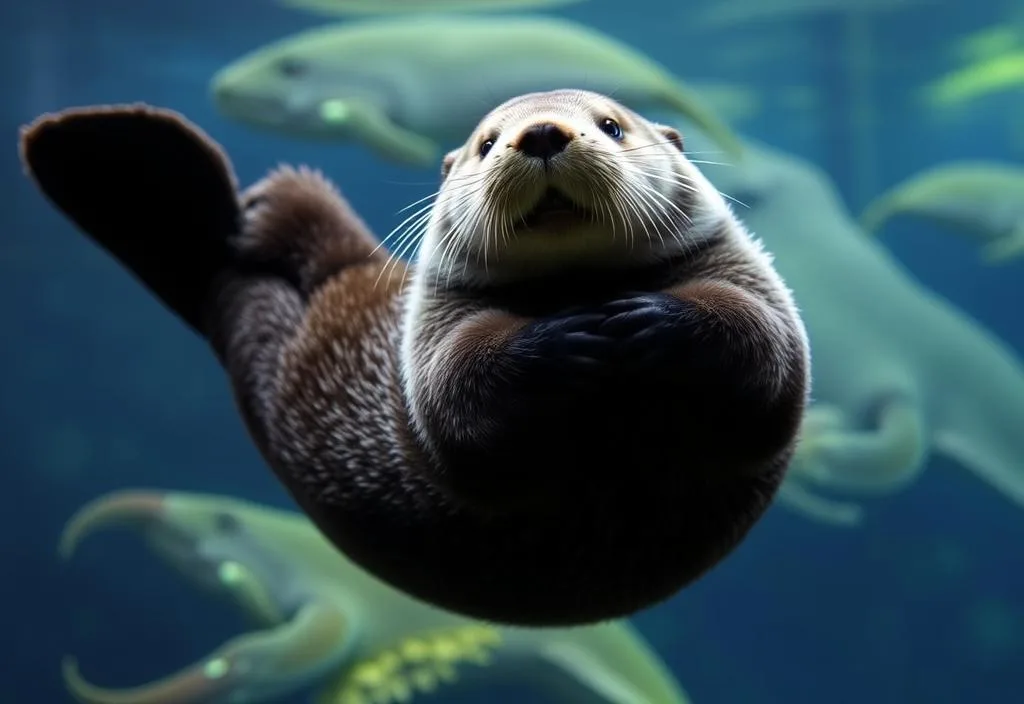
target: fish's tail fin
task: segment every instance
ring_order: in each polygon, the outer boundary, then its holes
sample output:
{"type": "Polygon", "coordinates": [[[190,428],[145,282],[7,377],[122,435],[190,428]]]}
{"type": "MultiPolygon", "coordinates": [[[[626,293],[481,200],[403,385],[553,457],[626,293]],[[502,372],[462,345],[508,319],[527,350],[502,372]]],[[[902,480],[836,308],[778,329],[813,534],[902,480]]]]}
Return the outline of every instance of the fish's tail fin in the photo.
{"type": "Polygon", "coordinates": [[[730,126],[694,91],[677,83],[671,83],[666,92],[665,99],[672,109],[705,133],[732,158],[740,159],[744,151],[740,138],[730,126]]]}
{"type": "Polygon", "coordinates": [[[1022,224],[1007,235],[985,245],[982,250],[982,259],[989,264],[1003,264],[1007,262],[1024,256],[1024,224],[1022,224]]]}
{"type": "Polygon", "coordinates": [[[877,234],[894,213],[897,205],[894,196],[890,193],[886,193],[879,196],[870,202],[860,215],[859,220],[861,226],[868,234],[877,234]]]}
{"type": "Polygon", "coordinates": [[[1024,366],[1007,346],[982,329],[971,335],[969,330],[958,336],[961,342],[955,353],[948,355],[950,378],[946,383],[950,396],[934,420],[934,448],[962,465],[1018,506],[1024,509],[1024,385],[1024,366]]]}
{"type": "MultiPolygon", "coordinates": [[[[621,620],[582,627],[541,631],[514,629],[506,634],[505,652],[510,655],[530,655],[542,666],[534,669],[530,676],[562,701],[598,701],[609,704],[690,704],[691,700],[658,652],[627,621],[621,620]]],[[[518,671],[526,675],[526,671],[520,667],[518,671]]]]}
{"type": "Polygon", "coordinates": [[[204,336],[204,306],[219,274],[231,263],[230,238],[238,232],[241,218],[235,178],[230,162],[213,139],[178,113],[141,104],[79,107],[41,116],[20,131],[20,154],[26,173],[48,200],[96,243],[112,255],[168,307],[197,332],[204,336]]]}

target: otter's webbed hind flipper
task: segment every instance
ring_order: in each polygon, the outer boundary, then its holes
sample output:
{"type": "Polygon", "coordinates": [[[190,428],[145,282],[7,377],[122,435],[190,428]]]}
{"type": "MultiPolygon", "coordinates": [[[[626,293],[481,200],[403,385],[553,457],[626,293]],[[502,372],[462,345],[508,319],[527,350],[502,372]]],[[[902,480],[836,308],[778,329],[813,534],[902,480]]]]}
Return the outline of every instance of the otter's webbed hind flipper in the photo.
{"type": "Polygon", "coordinates": [[[116,258],[164,303],[196,331],[204,336],[203,307],[217,275],[230,263],[229,239],[239,230],[240,214],[236,185],[231,164],[218,145],[201,130],[176,112],[136,104],[74,108],[40,117],[21,131],[20,154],[28,175],[49,200],[95,242],[116,258]]]}

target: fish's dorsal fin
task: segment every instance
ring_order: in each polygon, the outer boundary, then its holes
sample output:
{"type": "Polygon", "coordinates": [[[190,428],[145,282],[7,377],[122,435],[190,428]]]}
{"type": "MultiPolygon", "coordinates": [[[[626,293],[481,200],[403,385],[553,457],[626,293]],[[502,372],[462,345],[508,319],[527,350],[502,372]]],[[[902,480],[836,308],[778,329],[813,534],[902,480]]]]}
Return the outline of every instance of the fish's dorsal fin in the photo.
{"type": "Polygon", "coordinates": [[[634,684],[618,675],[584,648],[579,647],[573,643],[556,641],[545,644],[538,650],[538,654],[552,665],[566,672],[579,682],[611,704],[657,704],[644,695],[634,684]]]}
{"type": "Polygon", "coordinates": [[[369,101],[347,97],[343,100],[329,101],[332,107],[343,115],[343,121],[359,142],[378,155],[388,160],[420,167],[429,167],[440,160],[440,148],[433,140],[395,124],[383,109],[369,101]]]}
{"type": "Polygon", "coordinates": [[[786,478],[777,494],[776,502],[810,520],[838,527],[857,527],[863,522],[863,508],[857,503],[835,500],[815,493],[796,479],[786,478]]]}
{"type": "Polygon", "coordinates": [[[439,629],[411,635],[391,646],[368,655],[345,669],[334,679],[318,691],[315,697],[316,704],[395,704],[407,702],[416,694],[434,692],[439,686],[457,681],[457,668],[461,665],[485,666],[489,664],[494,651],[502,645],[502,634],[497,628],[482,624],[471,624],[451,628],[439,629]]]}
{"type": "Polygon", "coordinates": [[[1024,220],[1004,236],[985,245],[982,250],[982,254],[984,261],[990,264],[1003,264],[1011,260],[1024,256],[1024,220]]]}
{"type": "Polygon", "coordinates": [[[967,431],[957,429],[937,432],[935,443],[938,451],[969,469],[1012,502],[1019,506],[1024,506],[1024,483],[1017,465],[1007,463],[998,451],[988,447],[984,441],[974,437],[967,431]]]}

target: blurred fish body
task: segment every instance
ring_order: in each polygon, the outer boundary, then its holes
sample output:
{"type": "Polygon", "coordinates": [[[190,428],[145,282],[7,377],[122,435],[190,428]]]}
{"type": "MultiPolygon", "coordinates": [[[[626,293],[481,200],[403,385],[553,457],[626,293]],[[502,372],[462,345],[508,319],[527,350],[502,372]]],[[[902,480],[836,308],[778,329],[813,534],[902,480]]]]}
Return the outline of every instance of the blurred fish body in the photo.
{"type": "Polygon", "coordinates": [[[441,149],[461,145],[487,111],[515,95],[561,88],[579,88],[607,94],[640,113],[662,111],[680,115],[711,136],[718,145],[735,155],[740,151],[734,134],[689,88],[680,84],[666,69],[624,43],[575,22],[553,18],[524,16],[484,17],[430,15],[395,19],[365,20],[328,25],[290,36],[243,56],[218,72],[211,81],[211,95],[217,109],[230,120],[300,138],[360,142],[389,161],[421,166],[437,164],[441,149]]]}
{"type": "Polygon", "coordinates": [[[972,237],[983,242],[983,258],[990,263],[1001,262],[1024,254],[1024,168],[1003,162],[950,162],[922,172],[897,185],[869,204],[860,220],[868,231],[877,232],[892,218],[903,215],[915,216],[933,222],[954,232],[972,237]]]}
{"type": "Polygon", "coordinates": [[[1024,50],[1017,50],[973,63],[963,68],[948,74],[926,86],[924,93],[926,100],[935,107],[952,107],[994,93],[1010,90],[1024,90],[1024,50]]]}
{"type": "Polygon", "coordinates": [[[369,15],[406,14],[428,12],[491,12],[540,7],[554,7],[580,3],[588,0],[277,0],[278,4],[323,15],[369,15]]]}
{"type": "MultiPolygon", "coordinates": [[[[934,454],[948,457],[973,473],[1018,506],[1024,509],[1024,366],[1015,351],[967,313],[923,285],[853,219],[828,175],[807,161],[760,142],[744,138],[744,159],[738,166],[701,165],[702,170],[720,191],[744,203],[736,212],[774,255],[778,270],[793,291],[808,328],[814,360],[814,402],[807,416],[802,440],[779,495],[780,502],[816,520],[851,526],[863,519],[860,502],[839,499],[899,493],[915,482],[934,454]]],[[[696,133],[688,148],[706,150],[706,141],[696,133]]]]}
{"type": "Polygon", "coordinates": [[[792,21],[801,18],[830,14],[878,14],[934,4],[934,0],[717,0],[696,13],[693,26],[705,29],[735,27],[760,23],[792,21]]]}
{"type": "MultiPolygon", "coordinates": [[[[335,549],[303,514],[228,496],[140,488],[116,491],[94,499],[74,514],[60,537],[59,555],[69,559],[82,541],[99,531],[120,526],[144,539],[151,552],[187,582],[248,616],[256,627],[231,638],[201,660],[155,682],[128,688],[99,687],[83,677],[75,657],[66,657],[62,667],[65,685],[75,701],[85,704],[254,704],[304,700],[317,704],[400,704],[462,681],[492,688],[513,680],[549,695],[544,701],[602,704],[692,704],[690,699],[659,654],[626,619],[568,628],[516,628],[495,626],[432,607],[376,579],[335,549]]],[[[182,619],[181,628],[196,628],[196,621],[182,619]]]]}
{"type": "Polygon", "coordinates": [[[1002,22],[973,32],[954,43],[954,54],[966,62],[976,62],[995,58],[1021,48],[1022,36],[1020,29],[1011,22],[1002,22]]]}

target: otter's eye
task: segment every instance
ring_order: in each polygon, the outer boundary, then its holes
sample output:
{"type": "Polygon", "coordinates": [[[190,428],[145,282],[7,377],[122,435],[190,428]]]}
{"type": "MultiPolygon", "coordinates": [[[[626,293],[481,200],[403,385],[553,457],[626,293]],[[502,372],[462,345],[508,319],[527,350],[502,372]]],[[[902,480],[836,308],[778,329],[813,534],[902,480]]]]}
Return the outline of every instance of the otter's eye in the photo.
{"type": "Polygon", "coordinates": [[[308,65],[303,61],[296,59],[287,57],[280,60],[277,67],[279,72],[283,75],[290,78],[298,78],[305,74],[308,69],[308,65]]]}
{"type": "Polygon", "coordinates": [[[605,118],[599,122],[599,128],[605,133],[613,139],[617,141],[622,139],[623,136],[622,129],[618,122],[610,118],[605,118]]]}
{"type": "Polygon", "coordinates": [[[479,150],[479,155],[481,159],[485,157],[493,147],[495,143],[493,139],[488,139],[481,143],[479,150]]]}

